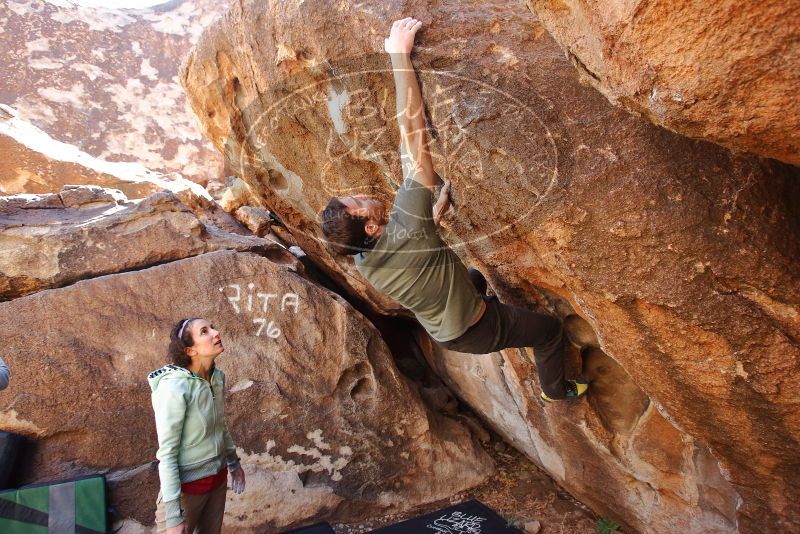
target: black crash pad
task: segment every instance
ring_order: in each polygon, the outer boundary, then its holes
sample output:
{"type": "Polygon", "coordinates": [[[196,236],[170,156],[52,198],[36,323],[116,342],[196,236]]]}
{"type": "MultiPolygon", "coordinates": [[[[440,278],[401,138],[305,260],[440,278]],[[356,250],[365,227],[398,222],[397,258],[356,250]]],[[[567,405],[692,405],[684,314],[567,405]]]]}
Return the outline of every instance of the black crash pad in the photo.
{"type": "Polygon", "coordinates": [[[369,534],[521,534],[521,531],[509,525],[507,521],[479,501],[472,500],[390,526],[374,530],[369,534]]]}
{"type": "Polygon", "coordinates": [[[20,435],[3,431],[0,431],[0,489],[8,489],[11,485],[11,476],[18,457],[25,444],[25,438],[20,435]]]}

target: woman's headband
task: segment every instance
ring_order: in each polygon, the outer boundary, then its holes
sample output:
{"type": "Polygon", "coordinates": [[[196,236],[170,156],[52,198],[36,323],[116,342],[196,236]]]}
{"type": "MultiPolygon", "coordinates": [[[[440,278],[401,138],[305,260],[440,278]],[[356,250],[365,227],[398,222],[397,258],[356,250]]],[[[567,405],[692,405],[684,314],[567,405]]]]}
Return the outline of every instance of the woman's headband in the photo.
{"type": "Polygon", "coordinates": [[[179,340],[182,340],[182,335],[186,326],[191,320],[192,319],[185,319],[178,332],[177,336],[179,340]]]}

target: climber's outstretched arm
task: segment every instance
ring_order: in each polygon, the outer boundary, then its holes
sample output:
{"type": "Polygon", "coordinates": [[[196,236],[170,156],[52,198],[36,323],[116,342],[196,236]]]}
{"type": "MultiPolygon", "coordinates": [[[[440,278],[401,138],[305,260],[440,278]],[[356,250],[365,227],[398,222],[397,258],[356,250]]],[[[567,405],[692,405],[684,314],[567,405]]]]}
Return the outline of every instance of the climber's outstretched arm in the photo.
{"type": "Polygon", "coordinates": [[[400,131],[400,149],[404,178],[411,178],[433,191],[440,182],[438,175],[434,172],[431,156],[427,144],[426,124],[420,87],[410,57],[415,35],[423,23],[419,21],[410,17],[393,22],[389,37],[385,41],[385,50],[390,54],[393,70],[396,92],[397,118],[400,131]]]}

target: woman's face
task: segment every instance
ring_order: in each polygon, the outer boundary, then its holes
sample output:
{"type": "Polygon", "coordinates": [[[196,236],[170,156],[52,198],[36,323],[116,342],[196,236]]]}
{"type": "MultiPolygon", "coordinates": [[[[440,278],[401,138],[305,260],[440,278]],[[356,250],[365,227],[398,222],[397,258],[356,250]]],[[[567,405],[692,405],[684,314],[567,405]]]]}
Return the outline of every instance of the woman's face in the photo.
{"type": "Polygon", "coordinates": [[[198,356],[201,357],[215,357],[224,351],[224,348],[219,333],[210,322],[204,319],[197,319],[190,324],[189,328],[192,335],[193,345],[186,349],[188,355],[192,357],[198,356]]]}

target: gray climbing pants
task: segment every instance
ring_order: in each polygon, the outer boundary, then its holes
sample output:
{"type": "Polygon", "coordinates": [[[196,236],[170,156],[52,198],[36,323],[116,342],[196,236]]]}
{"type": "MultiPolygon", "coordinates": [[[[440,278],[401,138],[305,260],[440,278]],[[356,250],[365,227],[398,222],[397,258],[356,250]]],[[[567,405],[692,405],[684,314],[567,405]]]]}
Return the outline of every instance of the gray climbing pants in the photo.
{"type": "MultiPolygon", "coordinates": [[[[449,350],[474,354],[486,354],[508,348],[532,347],[541,388],[548,397],[556,399],[566,396],[564,371],[565,367],[561,321],[552,316],[501,303],[495,296],[481,295],[487,306],[483,317],[458,338],[438,344],[449,350]]],[[[473,282],[480,291],[479,281],[470,269],[473,282]]]]}

